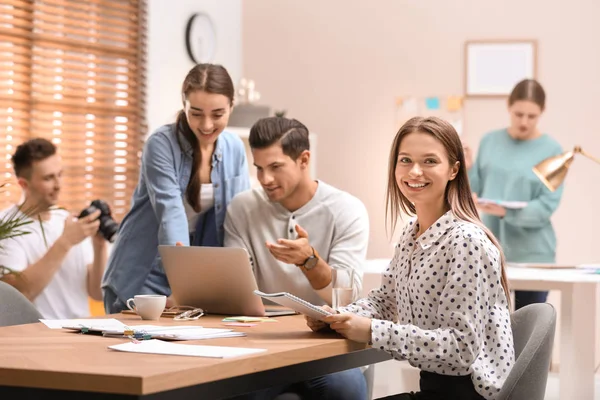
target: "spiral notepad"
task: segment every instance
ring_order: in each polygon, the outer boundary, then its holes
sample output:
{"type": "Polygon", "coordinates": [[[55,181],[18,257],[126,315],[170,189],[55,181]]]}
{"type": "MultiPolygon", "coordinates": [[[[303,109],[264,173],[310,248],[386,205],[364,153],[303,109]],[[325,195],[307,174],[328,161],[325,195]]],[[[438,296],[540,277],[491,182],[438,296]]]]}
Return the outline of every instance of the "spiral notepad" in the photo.
{"type": "Polygon", "coordinates": [[[318,320],[322,320],[322,318],[332,314],[327,311],[306,301],[287,292],[271,293],[265,293],[255,289],[255,294],[278,304],[292,309],[297,312],[318,320]]]}

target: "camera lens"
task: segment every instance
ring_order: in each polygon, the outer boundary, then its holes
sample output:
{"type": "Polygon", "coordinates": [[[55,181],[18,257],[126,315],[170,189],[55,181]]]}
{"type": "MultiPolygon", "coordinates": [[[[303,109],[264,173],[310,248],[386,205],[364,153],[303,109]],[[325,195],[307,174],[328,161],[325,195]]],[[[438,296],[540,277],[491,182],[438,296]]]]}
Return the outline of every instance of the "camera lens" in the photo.
{"type": "Polygon", "coordinates": [[[99,229],[105,238],[107,240],[112,243],[116,238],[116,234],[120,226],[109,216],[102,216],[100,219],[100,227],[99,229]]]}

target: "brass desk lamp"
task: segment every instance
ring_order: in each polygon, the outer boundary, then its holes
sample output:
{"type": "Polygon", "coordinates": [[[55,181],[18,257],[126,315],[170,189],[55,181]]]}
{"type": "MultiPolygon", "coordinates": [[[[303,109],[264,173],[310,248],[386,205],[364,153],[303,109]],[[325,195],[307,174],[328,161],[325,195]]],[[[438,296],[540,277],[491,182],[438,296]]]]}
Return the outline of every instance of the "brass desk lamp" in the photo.
{"type": "Polygon", "coordinates": [[[583,151],[580,146],[575,146],[573,150],[564,153],[560,155],[550,157],[537,164],[533,169],[533,171],[549,190],[553,192],[561,185],[565,178],[569,168],[574,159],[575,154],[579,153],[600,164],[600,160],[583,151]]]}

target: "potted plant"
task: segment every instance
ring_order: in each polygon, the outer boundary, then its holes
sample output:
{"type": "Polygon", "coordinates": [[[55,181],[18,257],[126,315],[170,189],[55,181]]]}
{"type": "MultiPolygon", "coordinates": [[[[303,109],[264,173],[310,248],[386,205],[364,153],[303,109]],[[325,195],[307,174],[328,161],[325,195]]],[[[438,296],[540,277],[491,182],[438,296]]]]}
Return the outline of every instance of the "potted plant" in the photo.
{"type": "MultiPolygon", "coordinates": [[[[23,211],[18,207],[14,212],[8,213],[0,218],[0,248],[2,248],[2,241],[8,239],[31,233],[29,231],[23,230],[23,227],[31,223],[33,221],[28,217],[28,213],[23,211]]],[[[9,266],[0,265],[0,279],[8,275],[18,276],[20,272],[12,270],[9,266]]],[[[0,193],[3,193],[7,183],[0,185],[0,193]]]]}

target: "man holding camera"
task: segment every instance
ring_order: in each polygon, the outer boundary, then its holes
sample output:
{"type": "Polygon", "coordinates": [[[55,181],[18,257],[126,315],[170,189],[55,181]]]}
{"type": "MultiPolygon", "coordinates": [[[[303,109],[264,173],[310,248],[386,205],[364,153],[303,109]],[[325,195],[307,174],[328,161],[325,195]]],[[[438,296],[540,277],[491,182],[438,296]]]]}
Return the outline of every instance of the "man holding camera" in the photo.
{"type": "Polygon", "coordinates": [[[88,215],[78,218],[64,210],[56,208],[61,186],[62,164],[55,145],[45,139],[38,138],[30,140],[18,146],[12,158],[15,174],[23,192],[24,201],[2,212],[2,220],[21,217],[27,223],[18,229],[26,234],[5,240],[0,243],[0,265],[10,269],[16,273],[4,275],[2,279],[16,288],[33,302],[44,318],[53,319],[81,318],[90,315],[88,297],[102,301],[101,281],[107,260],[107,241],[99,232],[101,211],[86,209],[88,215]]]}

